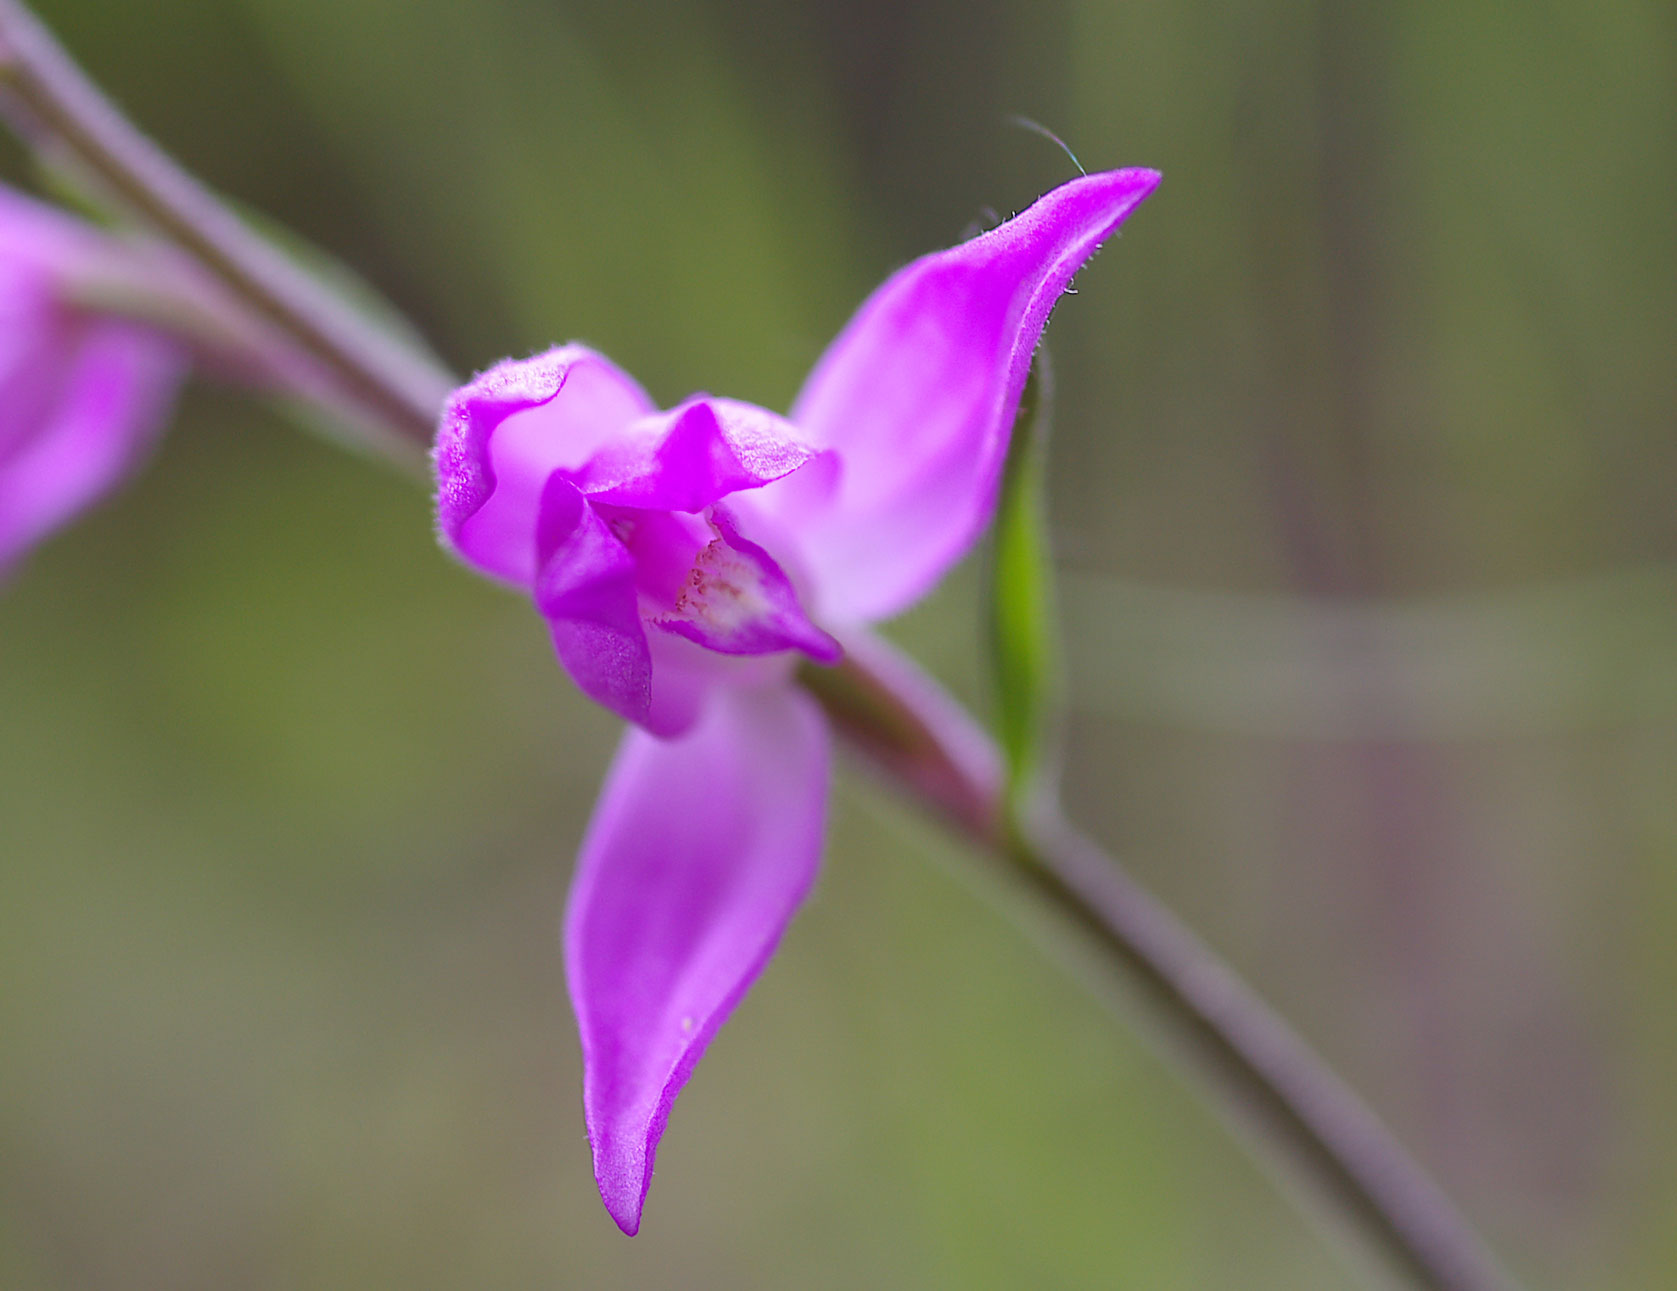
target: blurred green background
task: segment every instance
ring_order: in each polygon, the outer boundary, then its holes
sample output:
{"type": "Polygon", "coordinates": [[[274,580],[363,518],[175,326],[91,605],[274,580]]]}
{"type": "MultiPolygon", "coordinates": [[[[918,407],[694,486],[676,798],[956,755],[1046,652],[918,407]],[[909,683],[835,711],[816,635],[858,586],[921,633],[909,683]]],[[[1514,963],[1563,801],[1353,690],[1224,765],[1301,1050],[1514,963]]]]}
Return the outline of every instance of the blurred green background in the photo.
{"type": "MultiPolygon", "coordinates": [[[[1056,128],[1089,166],[1156,165],[1167,181],[1063,301],[1051,333],[1060,384],[1052,468],[1073,680],[1067,790],[1075,811],[1254,980],[1378,1107],[1536,1288],[1677,1285],[1677,794],[1677,10],[1664,0],[1166,3],[1161,0],[655,0],[52,0],[42,12],[135,117],[203,176],[356,264],[418,320],[461,373],[571,337],[606,349],[666,403],[702,388],[782,407],[849,310],[891,268],[1029,200],[1071,172],[1056,149],[1006,121],[1021,112],[1056,128]]],[[[857,779],[844,782],[822,886],[678,1105],[640,1239],[621,1238],[593,1194],[556,932],[572,852],[617,731],[565,682],[528,607],[454,568],[433,545],[426,496],[227,392],[195,387],[154,467],[117,501],[38,553],[0,601],[0,1280],[5,1288],[1350,1287],[1354,1278],[1154,1052],[968,885],[944,839],[857,779]]],[[[897,634],[965,696],[982,703],[978,567],[967,567],[897,634]]]]}

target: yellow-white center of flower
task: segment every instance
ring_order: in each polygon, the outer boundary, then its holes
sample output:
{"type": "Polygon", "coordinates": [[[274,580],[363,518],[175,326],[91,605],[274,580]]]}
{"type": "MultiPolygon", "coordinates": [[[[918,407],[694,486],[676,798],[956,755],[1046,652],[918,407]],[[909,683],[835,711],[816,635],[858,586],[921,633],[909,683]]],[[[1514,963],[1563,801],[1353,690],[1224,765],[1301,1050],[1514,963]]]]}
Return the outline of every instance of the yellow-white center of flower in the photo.
{"type": "Polygon", "coordinates": [[[764,591],[762,570],[719,538],[709,542],[698,552],[686,583],[677,598],[672,617],[703,624],[720,636],[733,636],[749,625],[772,613],[774,608],[764,591]]]}

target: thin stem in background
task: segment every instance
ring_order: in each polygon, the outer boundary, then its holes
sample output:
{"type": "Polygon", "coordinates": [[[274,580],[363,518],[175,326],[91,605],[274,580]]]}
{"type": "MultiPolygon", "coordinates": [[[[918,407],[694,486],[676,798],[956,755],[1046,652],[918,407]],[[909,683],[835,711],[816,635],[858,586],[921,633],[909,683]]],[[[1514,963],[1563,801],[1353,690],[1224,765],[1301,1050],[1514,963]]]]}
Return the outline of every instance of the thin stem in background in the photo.
{"type": "Polygon", "coordinates": [[[457,381],[433,359],[387,334],[261,236],[126,119],[80,69],[36,17],[19,0],[0,0],[0,88],[9,100],[20,131],[39,141],[58,145],[154,230],[189,253],[242,303],[320,365],[347,397],[402,441],[428,447],[443,400],[457,381]]]}
{"type": "Polygon", "coordinates": [[[1310,1194],[1320,1210],[1338,1214],[1369,1249],[1418,1286],[1456,1291],[1513,1291],[1514,1282],[1448,1199],[1372,1112],[1317,1054],[1186,926],[1112,858],[1057,815],[1049,816],[1007,850],[1015,871],[1043,900],[1070,920],[1120,968],[1125,985],[1140,992],[1199,1073],[1225,1095],[1221,1105],[1310,1194]]]}
{"type": "MultiPolygon", "coordinates": [[[[1268,1142],[1350,1232],[1361,1235],[1406,1279],[1431,1291],[1506,1291],[1513,1286],[1456,1210],[1353,1093],[1198,938],[1097,848],[1051,811],[1020,830],[1007,827],[1000,780],[979,770],[998,761],[986,751],[963,746],[943,714],[931,714],[925,697],[865,666],[854,655],[836,669],[805,667],[799,676],[854,745],[973,844],[973,855],[1000,863],[1040,907],[1069,922],[1117,975],[1150,1000],[1218,1091],[1225,1110],[1268,1142]]],[[[261,237],[120,115],[19,0],[0,0],[0,84],[23,112],[22,129],[59,144],[157,230],[195,257],[258,316],[319,362],[352,398],[408,444],[429,444],[437,411],[454,380],[430,356],[378,328],[261,237]]]]}
{"type": "Polygon", "coordinates": [[[949,748],[946,721],[920,718],[917,696],[870,673],[853,653],[835,669],[806,666],[799,675],[853,745],[963,837],[1009,881],[1008,886],[1074,930],[1120,983],[1142,997],[1231,1119],[1270,1150],[1264,1154],[1309,1191],[1321,1214],[1333,1220],[1408,1283],[1434,1291],[1511,1291],[1516,1286],[1454,1206],[1362,1101],[1214,952],[1120,866],[1049,807],[1015,830],[1007,828],[996,782],[966,770],[998,761],[949,748]],[[893,713],[889,724],[876,719],[881,710],[893,713]]]}

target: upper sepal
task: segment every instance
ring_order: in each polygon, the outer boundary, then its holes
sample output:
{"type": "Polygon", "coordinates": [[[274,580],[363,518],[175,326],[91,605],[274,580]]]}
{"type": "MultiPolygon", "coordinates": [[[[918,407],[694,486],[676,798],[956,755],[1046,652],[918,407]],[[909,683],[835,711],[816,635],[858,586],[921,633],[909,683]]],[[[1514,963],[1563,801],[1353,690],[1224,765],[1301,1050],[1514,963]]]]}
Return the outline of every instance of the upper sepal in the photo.
{"type": "Polygon", "coordinates": [[[820,591],[819,613],[833,621],[856,622],[891,616],[919,598],[973,543],[993,509],[1002,460],[1033,352],[1053,307],[1077,271],[1160,181],[1153,170],[1120,170],[1076,179],[1048,193],[1016,218],[953,249],[925,256],[895,274],[866,301],[820,360],[792,409],[792,420],[837,456],[838,472],[807,470],[763,491],[754,502],[792,532],[820,591]]]}

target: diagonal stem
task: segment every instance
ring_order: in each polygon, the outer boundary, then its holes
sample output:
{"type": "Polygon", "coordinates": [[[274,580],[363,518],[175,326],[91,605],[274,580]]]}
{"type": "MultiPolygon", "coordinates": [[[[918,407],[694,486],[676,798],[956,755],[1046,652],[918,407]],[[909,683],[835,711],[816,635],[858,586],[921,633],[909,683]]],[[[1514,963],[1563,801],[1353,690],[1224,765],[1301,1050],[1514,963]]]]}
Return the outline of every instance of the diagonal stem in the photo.
{"type": "Polygon", "coordinates": [[[1007,848],[1007,859],[1032,892],[1089,938],[1130,986],[1142,994],[1203,1078],[1223,1093],[1223,1108],[1327,1211],[1414,1285],[1439,1291],[1512,1291],[1514,1283],[1445,1195],[1394,1138],[1390,1131],[1316,1053],[1188,928],[1109,856],[1055,813],[1007,848]]]}
{"type": "MultiPolygon", "coordinates": [[[[947,699],[871,663],[863,650],[833,669],[805,667],[799,677],[850,740],[893,780],[1000,866],[1037,905],[1059,917],[1124,981],[1149,1000],[1233,1119],[1259,1136],[1345,1230],[1360,1235],[1396,1273],[1427,1291],[1511,1291],[1514,1285],[1451,1204],[1374,1116],[1307,1046],[1183,924],[1053,809],[1011,827],[995,753],[947,699]]],[[[0,89],[26,135],[62,148],[158,231],[192,255],[261,320],[319,363],[347,397],[408,445],[429,445],[436,414],[454,379],[427,354],[379,328],[258,234],[128,122],[86,77],[19,0],[0,0],[0,89]]]]}
{"type": "Polygon", "coordinates": [[[1263,1155],[1309,1192],[1319,1211],[1407,1283],[1431,1291],[1513,1291],[1515,1284],[1448,1199],[1371,1111],[1272,1009],[1164,905],[1050,806],[1016,828],[1008,827],[997,780],[971,768],[994,767],[999,759],[952,746],[946,699],[917,693],[874,671],[853,652],[835,669],[806,666],[799,676],[854,746],[976,847],[975,852],[998,866],[1011,889],[1073,931],[1120,983],[1142,998],[1185,1058],[1211,1089],[1220,1110],[1268,1150],[1263,1155]]]}
{"type": "Polygon", "coordinates": [[[318,364],[344,395],[396,438],[429,446],[440,404],[456,381],[435,360],[366,320],[358,311],[254,231],[207,188],[143,135],[99,90],[20,0],[0,0],[0,91],[19,130],[38,144],[59,147],[157,232],[190,254],[250,310],[318,364]]]}

